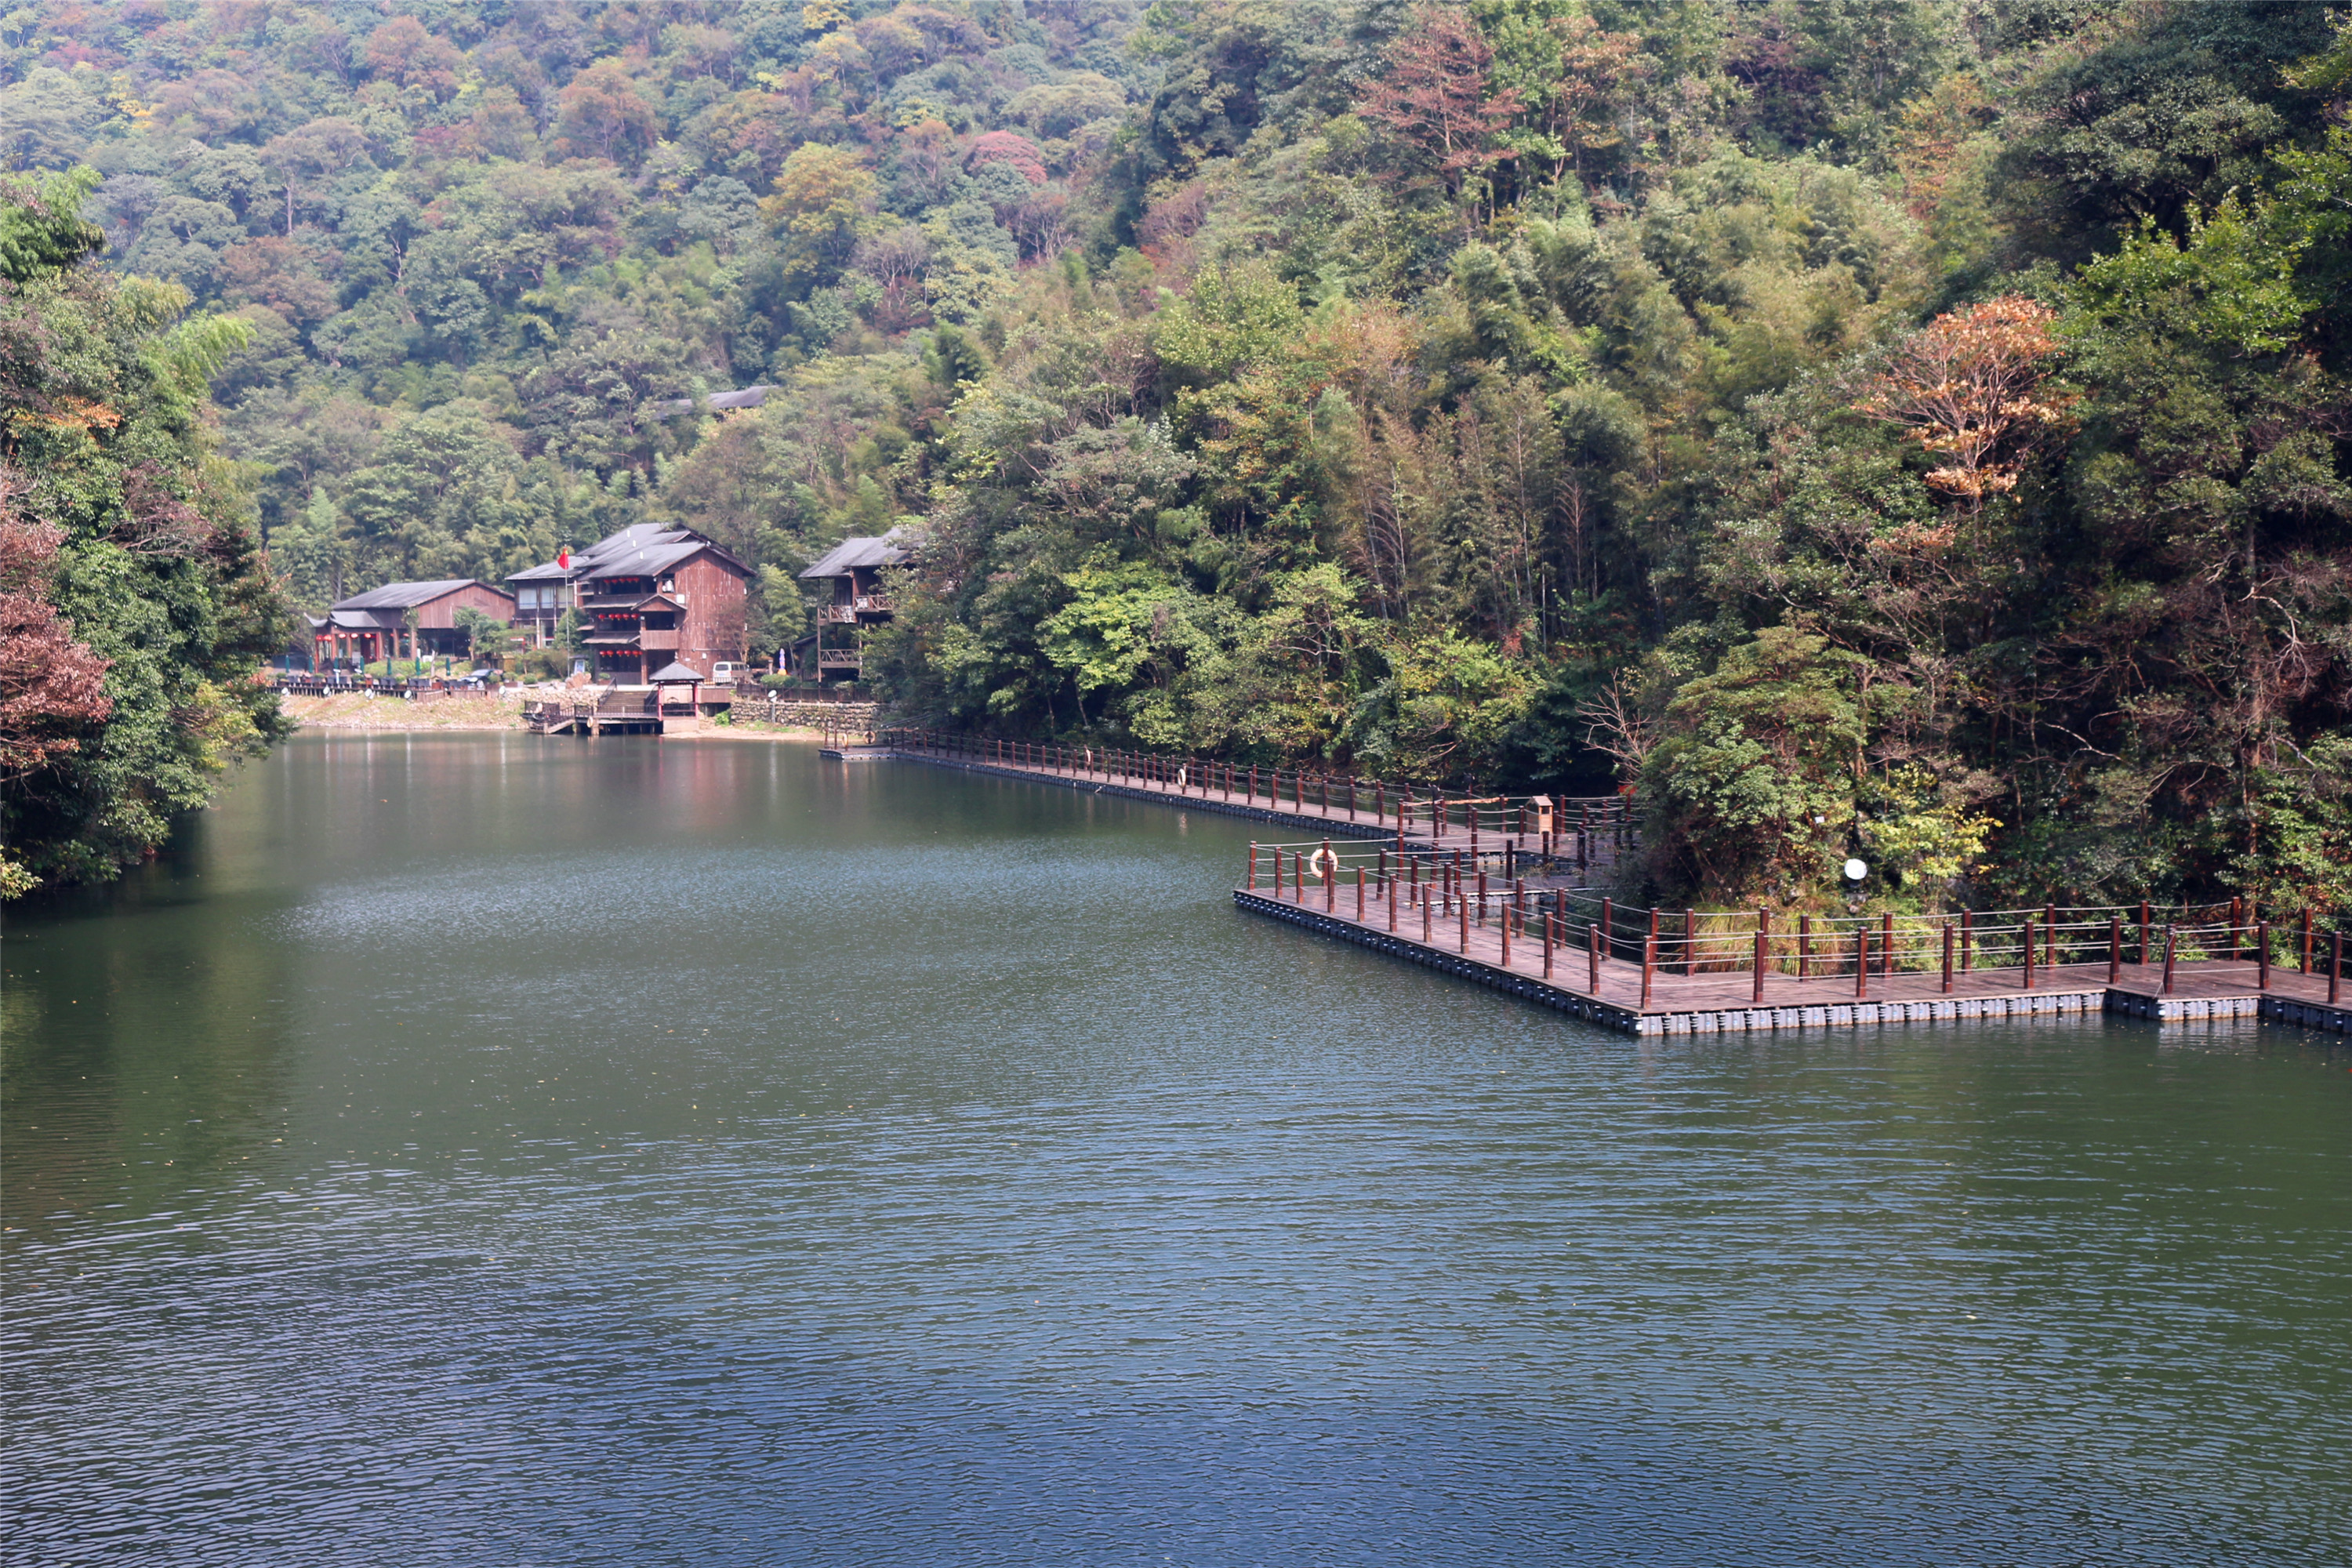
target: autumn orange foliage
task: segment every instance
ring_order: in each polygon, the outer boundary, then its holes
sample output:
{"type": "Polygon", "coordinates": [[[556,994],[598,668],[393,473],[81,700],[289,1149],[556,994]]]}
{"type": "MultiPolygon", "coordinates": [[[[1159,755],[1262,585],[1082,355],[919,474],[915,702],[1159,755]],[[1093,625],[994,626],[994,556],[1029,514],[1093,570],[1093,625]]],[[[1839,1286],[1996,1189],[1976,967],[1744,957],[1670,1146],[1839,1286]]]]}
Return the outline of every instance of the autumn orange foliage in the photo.
{"type": "Polygon", "coordinates": [[[2007,296],[1940,316],[1905,342],[1853,406],[1857,413],[1906,428],[1924,449],[1946,460],[1925,477],[1930,488],[1981,507],[1985,498],[2014,489],[2027,453],[2041,434],[2067,422],[2069,399],[2042,395],[2042,388],[2062,344],[2054,333],[2055,312],[2023,296],[2007,296]]]}

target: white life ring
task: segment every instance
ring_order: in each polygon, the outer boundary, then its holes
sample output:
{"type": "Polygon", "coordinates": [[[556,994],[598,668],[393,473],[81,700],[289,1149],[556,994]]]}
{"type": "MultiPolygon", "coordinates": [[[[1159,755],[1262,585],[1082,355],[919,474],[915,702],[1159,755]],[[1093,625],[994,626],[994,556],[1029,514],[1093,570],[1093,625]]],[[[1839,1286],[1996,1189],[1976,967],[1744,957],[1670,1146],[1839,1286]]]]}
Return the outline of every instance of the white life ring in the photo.
{"type": "Polygon", "coordinates": [[[1307,858],[1307,867],[1310,872],[1318,882],[1326,879],[1326,867],[1335,877],[1339,868],[1339,858],[1328,847],[1317,849],[1307,858]]]}

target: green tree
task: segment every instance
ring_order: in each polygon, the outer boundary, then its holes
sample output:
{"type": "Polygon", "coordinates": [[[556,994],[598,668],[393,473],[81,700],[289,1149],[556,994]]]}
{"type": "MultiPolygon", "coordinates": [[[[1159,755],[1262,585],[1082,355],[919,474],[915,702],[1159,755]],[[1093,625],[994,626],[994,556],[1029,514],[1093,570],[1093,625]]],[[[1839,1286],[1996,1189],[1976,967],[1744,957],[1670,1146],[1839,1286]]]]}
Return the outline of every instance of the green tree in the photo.
{"type": "Polygon", "coordinates": [[[284,646],[293,623],[263,570],[241,475],[210,453],[204,418],[205,380],[245,338],[244,324],[218,318],[184,318],[185,291],[140,279],[115,279],[93,265],[101,239],[79,216],[87,173],[42,182],[0,181],[0,487],[9,528],[50,531],[61,541],[45,584],[47,603],[104,663],[104,714],[80,727],[70,750],[58,750],[0,784],[0,834],[9,846],[8,891],[20,892],[37,880],[105,879],[154,850],[178,816],[207,803],[220,773],[238,758],[258,754],[282,730],[273,697],[248,679],[259,659],[284,646]]]}

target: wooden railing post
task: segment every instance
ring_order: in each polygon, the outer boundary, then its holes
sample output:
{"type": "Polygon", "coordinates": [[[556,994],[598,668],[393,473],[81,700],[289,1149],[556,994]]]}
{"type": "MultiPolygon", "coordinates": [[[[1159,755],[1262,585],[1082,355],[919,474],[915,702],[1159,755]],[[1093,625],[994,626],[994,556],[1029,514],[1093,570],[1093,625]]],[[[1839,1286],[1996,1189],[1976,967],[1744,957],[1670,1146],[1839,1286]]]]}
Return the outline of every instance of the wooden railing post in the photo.
{"type": "Polygon", "coordinates": [[[1881,973],[1890,979],[1895,972],[1895,939],[1894,918],[1890,910],[1882,914],[1881,973]]]}
{"type": "Polygon", "coordinates": [[[1800,916],[1798,970],[1798,978],[1801,983],[1809,980],[1811,956],[1811,922],[1809,914],[1800,916]]]}
{"type": "Polygon", "coordinates": [[[1463,955],[1467,956],[1469,943],[1470,927],[1469,903],[1466,897],[1460,900],[1458,905],[1459,923],[1459,950],[1463,955]]]}
{"type": "Polygon", "coordinates": [[[1252,841],[1249,847],[1248,865],[1248,890],[1254,894],[1257,889],[1257,861],[1258,847],[1255,841],[1252,841]]]}
{"type": "Polygon", "coordinates": [[[2327,999],[2330,1006],[2339,1003],[2342,966],[2343,936],[2340,930],[2331,934],[2331,952],[2327,999]]]}
{"type": "Polygon", "coordinates": [[[1962,916],[1960,940],[1961,945],[1961,958],[1960,968],[1963,974],[1972,971],[1973,911],[1964,911],[1962,916]]]}
{"type": "Polygon", "coordinates": [[[1501,966],[1507,970],[1510,964],[1510,940],[1512,919],[1512,910],[1507,903],[1503,908],[1498,924],[1498,947],[1501,966]]]}
{"type": "Polygon", "coordinates": [[[1547,980],[1552,978],[1556,933],[1557,912],[1546,909],[1540,913],[1542,934],[1542,975],[1547,980]]]}
{"type": "Polygon", "coordinates": [[[1955,932],[1953,924],[1948,917],[1943,925],[1941,990],[1945,994],[1952,993],[1954,983],[1954,965],[1955,932]]]}
{"type": "Polygon", "coordinates": [[[2307,907],[2301,911],[2301,937],[2299,972],[2306,975],[2311,973],[2312,965],[2314,933],[2312,911],[2307,907]]]}
{"type": "Polygon", "coordinates": [[[1325,879],[1327,897],[1327,912],[1335,912],[1337,887],[1339,879],[1337,858],[1331,854],[1329,842],[1327,838],[1321,845],[1322,864],[1328,867],[1328,873],[1325,879]]]}
{"type": "Polygon", "coordinates": [[[2177,928],[2168,924],[2162,979],[2162,994],[2168,995],[2173,994],[2177,942],[2177,928]]]}
{"type": "Polygon", "coordinates": [[[1866,923],[1857,923],[1855,930],[1856,950],[1856,983],[1855,994],[1858,999],[1866,997],[1869,963],[1869,929],[1866,923]]]}
{"type": "Polygon", "coordinates": [[[2255,937],[2257,947],[2257,972],[2258,992],[2266,992],[2269,984],[2271,962],[2270,948],[2270,925],[2268,921],[2258,921],[2255,928],[2255,937]]]}
{"type": "Polygon", "coordinates": [[[2139,908],[2139,963],[2143,967],[2152,962],[2152,939],[2151,905],[2144,900],[2139,908]]]}
{"type": "Polygon", "coordinates": [[[1356,919],[1360,924],[1364,921],[1366,914],[1366,869],[1360,864],[1356,870],[1356,919]]]}
{"type": "Polygon", "coordinates": [[[1651,1005],[1653,989],[1653,979],[1655,967],[1657,939],[1654,934],[1645,939],[1641,987],[1641,1008],[1646,1011],[1651,1005]]]}
{"type": "Polygon", "coordinates": [[[2231,958],[2233,963],[2241,957],[2242,952],[2242,924],[2243,914],[2243,900],[2242,897],[2232,896],[2230,908],[2230,929],[2231,958]]]}
{"type": "Polygon", "coordinates": [[[1601,938],[1598,925],[1588,921],[1589,992],[1595,997],[1599,997],[1601,986],[1601,959],[1600,947],[1601,938]]]}
{"type": "Polygon", "coordinates": [[[2029,990],[2034,988],[2033,972],[2035,954],[2034,924],[2030,916],[2024,919],[2022,937],[2022,989],[2029,990]]]}

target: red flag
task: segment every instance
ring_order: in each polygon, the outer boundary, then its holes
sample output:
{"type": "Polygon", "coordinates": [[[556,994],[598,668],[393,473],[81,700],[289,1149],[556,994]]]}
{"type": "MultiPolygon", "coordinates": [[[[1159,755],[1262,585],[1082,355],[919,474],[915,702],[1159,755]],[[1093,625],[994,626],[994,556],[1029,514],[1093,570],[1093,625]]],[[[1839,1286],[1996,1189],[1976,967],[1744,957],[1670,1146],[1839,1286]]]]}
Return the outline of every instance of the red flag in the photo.
{"type": "Polygon", "coordinates": [[[557,563],[560,569],[568,572],[570,562],[570,552],[568,543],[561,548],[557,563]]]}

